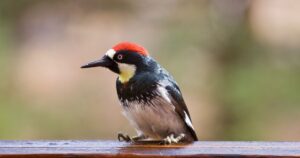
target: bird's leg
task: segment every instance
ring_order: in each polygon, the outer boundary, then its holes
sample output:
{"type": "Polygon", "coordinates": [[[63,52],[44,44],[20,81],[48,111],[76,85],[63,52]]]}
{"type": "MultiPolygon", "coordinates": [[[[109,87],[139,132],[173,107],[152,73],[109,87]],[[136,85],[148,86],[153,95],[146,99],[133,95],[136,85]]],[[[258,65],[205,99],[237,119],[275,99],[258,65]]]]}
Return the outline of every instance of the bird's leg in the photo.
{"type": "Polygon", "coordinates": [[[122,133],[118,133],[118,139],[119,141],[132,142],[138,142],[139,141],[148,138],[144,135],[140,135],[131,137],[129,135],[125,134],[125,135],[122,133]]]}
{"type": "Polygon", "coordinates": [[[174,134],[171,134],[164,139],[162,140],[160,144],[168,145],[169,144],[176,144],[180,142],[185,136],[185,134],[181,133],[179,136],[175,137],[174,138],[174,134]]]}

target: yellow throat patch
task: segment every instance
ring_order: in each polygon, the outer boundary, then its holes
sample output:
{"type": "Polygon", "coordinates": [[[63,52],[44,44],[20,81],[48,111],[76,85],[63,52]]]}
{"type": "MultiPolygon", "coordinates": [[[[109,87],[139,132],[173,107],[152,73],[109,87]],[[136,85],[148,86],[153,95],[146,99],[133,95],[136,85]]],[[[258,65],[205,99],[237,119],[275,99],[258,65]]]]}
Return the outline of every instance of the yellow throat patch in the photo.
{"type": "Polygon", "coordinates": [[[118,65],[120,72],[118,79],[121,83],[125,83],[127,82],[135,75],[136,67],[135,65],[131,65],[122,63],[118,63],[118,65]]]}

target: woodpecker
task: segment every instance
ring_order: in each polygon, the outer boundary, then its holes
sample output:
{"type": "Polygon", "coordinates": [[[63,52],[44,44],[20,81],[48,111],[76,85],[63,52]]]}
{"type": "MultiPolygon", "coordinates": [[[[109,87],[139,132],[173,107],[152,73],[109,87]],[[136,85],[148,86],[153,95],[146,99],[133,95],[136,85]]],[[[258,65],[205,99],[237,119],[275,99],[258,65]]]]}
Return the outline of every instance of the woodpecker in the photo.
{"type": "Polygon", "coordinates": [[[109,69],[118,75],[116,82],[116,86],[117,94],[123,108],[123,113],[125,116],[136,130],[138,136],[132,137],[119,133],[118,136],[119,141],[135,142],[152,141],[157,141],[164,144],[189,143],[199,140],[198,139],[193,126],[190,115],[177,83],[169,73],[163,68],[151,57],[146,49],[137,44],[129,42],[122,42],[117,44],[107,51],[103,57],[99,60],[94,61],[82,66],[81,68],[104,67],[109,69]]]}

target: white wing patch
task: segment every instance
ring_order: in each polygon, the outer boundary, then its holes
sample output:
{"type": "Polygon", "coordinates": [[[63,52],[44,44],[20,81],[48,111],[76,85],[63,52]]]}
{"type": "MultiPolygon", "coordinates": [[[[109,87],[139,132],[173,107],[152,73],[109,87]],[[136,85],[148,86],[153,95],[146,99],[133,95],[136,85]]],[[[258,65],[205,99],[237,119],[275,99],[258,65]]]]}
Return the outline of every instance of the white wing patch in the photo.
{"type": "Polygon", "coordinates": [[[186,112],[184,110],[185,118],[184,117],[186,124],[194,130],[194,128],[190,119],[186,112]]]}
{"type": "Polygon", "coordinates": [[[159,86],[158,89],[158,91],[161,95],[167,102],[171,103],[171,101],[168,95],[169,95],[167,91],[164,87],[159,86]]]}
{"type": "Polygon", "coordinates": [[[106,53],[106,55],[112,59],[113,59],[114,56],[116,52],[114,49],[109,49],[106,53]]]}

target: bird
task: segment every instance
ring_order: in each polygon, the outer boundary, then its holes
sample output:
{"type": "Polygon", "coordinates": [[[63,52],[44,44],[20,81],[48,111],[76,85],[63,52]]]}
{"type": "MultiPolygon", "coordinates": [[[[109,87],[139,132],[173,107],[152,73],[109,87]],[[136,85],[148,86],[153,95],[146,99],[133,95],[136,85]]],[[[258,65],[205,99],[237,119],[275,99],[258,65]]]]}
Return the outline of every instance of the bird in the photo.
{"type": "Polygon", "coordinates": [[[123,110],[123,113],[137,132],[137,136],[131,137],[122,133],[117,134],[119,141],[134,142],[143,142],[152,141],[164,144],[191,143],[198,140],[195,130],[192,123],[191,117],[178,85],[174,79],[167,70],[162,67],[154,58],[152,58],[146,49],[138,44],[131,42],[124,41],[115,45],[104,54],[102,58],[84,65],[80,67],[82,68],[102,67],[107,68],[118,75],[116,82],[116,91],[123,110]]]}

